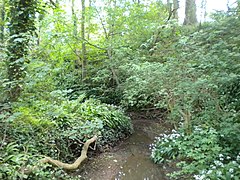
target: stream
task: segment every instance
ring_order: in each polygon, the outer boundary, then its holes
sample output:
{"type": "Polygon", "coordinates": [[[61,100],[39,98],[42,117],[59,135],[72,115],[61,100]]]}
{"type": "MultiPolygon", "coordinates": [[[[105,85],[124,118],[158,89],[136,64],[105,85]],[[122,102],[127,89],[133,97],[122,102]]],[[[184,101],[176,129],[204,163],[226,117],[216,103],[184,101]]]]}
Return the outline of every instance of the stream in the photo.
{"type": "Polygon", "coordinates": [[[154,142],[154,137],[168,129],[167,125],[151,120],[146,120],[133,120],[134,128],[134,132],[129,138],[125,140],[108,152],[103,153],[99,155],[99,156],[89,160],[82,168],[80,168],[79,172],[85,180],[168,180],[166,174],[174,170],[169,167],[165,166],[161,166],[153,163],[150,158],[150,154],[149,145],[154,142]]]}

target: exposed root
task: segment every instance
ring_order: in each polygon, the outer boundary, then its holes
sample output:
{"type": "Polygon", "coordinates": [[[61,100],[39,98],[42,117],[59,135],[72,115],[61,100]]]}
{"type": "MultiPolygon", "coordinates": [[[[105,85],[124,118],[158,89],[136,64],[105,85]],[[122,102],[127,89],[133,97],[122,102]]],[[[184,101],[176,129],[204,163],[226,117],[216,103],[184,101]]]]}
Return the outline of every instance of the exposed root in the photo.
{"type": "MultiPolygon", "coordinates": [[[[74,163],[70,164],[61,162],[62,161],[55,160],[50,157],[46,157],[40,160],[40,163],[48,163],[53,165],[64,169],[65,170],[74,170],[78,168],[81,164],[87,157],[87,152],[90,144],[96,141],[97,140],[97,136],[96,135],[90,139],[87,140],[84,144],[81,152],[81,156],[78,158],[77,159],[74,163]]],[[[36,166],[34,167],[30,168],[32,169],[25,168],[23,171],[24,174],[28,174],[30,173],[37,168],[36,166]]]]}
{"type": "Polygon", "coordinates": [[[97,137],[98,136],[95,136],[90,139],[89,139],[85,142],[81,152],[81,156],[78,158],[77,159],[74,163],[70,164],[61,162],[62,161],[55,160],[50,157],[46,157],[41,160],[39,161],[43,163],[48,163],[58,167],[62,168],[66,170],[73,170],[77,169],[80,165],[87,157],[87,152],[90,144],[96,141],[97,137]]]}

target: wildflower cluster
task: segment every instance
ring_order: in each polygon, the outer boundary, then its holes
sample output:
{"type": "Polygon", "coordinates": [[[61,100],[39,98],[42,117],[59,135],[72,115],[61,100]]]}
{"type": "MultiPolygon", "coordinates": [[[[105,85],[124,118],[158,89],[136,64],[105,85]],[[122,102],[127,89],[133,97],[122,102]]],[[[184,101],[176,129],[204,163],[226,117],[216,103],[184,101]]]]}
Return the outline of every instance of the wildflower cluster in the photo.
{"type": "Polygon", "coordinates": [[[168,159],[173,159],[177,157],[178,153],[178,149],[176,145],[174,144],[178,144],[175,142],[179,141],[179,139],[183,138],[184,135],[176,131],[177,130],[171,130],[173,131],[169,134],[160,134],[159,137],[155,137],[155,139],[154,143],[150,145],[151,154],[151,158],[153,159],[155,163],[161,163],[168,159]]]}
{"type": "MultiPolygon", "coordinates": [[[[169,134],[162,134],[156,138],[154,143],[151,147],[151,157],[155,163],[161,163],[170,161],[178,158],[177,166],[182,169],[169,175],[172,177],[177,178],[186,175],[195,175],[195,179],[200,179],[206,175],[199,174],[199,172],[208,168],[215,161],[213,160],[219,159],[220,162],[216,161],[215,164],[225,161],[228,157],[223,157],[223,155],[218,155],[223,151],[219,144],[219,135],[216,129],[209,127],[194,126],[192,134],[188,135],[181,133],[182,129],[178,132],[174,130],[169,134]]],[[[211,174],[211,171],[207,173],[211,174]]]]}
{"type": "Polygon", "coordinates": [[[194,175],[195,180],[210,179],[235,179],[238,177],[240,177],[240,151],[236,158],[231,158],[230,156],[226,156],[222,154],[219,154],[219,158],[216,160],[214,160],[212,164],[207,168],[201,171],[200,174],[196,175],[194,175]]]}

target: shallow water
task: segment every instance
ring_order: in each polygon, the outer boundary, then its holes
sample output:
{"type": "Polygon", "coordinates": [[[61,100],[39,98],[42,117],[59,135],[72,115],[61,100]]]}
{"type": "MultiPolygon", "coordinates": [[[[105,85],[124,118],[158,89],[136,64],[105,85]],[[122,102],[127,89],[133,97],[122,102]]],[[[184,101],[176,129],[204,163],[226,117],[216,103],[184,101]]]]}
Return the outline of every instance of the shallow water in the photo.
{"type": "Polygon", "coordinates": [[[154,121],[140,120],[134,120],[134,126],[135,132],[127,139],[126,139],[113,149],[111,151],[103,153],[99,156],[89,160],[80,170],[79,174],[86,180],[168,180],[166,174],[172,171],[172,168],[168,167],[161,166],[153,163],[153,162],[150,158],[150,153],[149,145],[154,142],[154,137],[165,131],[168,127],[164,125],[154,121]]]}
{"type": "Polygon", "coordinates": [[[125,151],[131,154],[120,168],[119,172],[111,179],[114,180],[163,180],[167,179],[165,173],[166,175],[165,169],[162,167],[156,164],[154,164],[150,158],[150,153],[149,146],[153,141],[144,130],[144,126],[143,128],[136,128],[134,134],[121,145],[121,148],[125,149],[125,151]]]}

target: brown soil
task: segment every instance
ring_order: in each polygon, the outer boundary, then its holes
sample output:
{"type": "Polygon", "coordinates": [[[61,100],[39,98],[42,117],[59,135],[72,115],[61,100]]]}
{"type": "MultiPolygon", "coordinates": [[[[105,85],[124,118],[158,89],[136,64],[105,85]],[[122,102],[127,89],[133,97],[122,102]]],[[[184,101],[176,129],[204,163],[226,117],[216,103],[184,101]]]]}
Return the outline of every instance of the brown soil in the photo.
{"type": "Polygon", "coordinates": [[[155,136],[171,128],[170,126],[163,122],[162,117],[155,118],[150,120],[146,113],[131,113],[129,114],[132,119],[135,131],[133,135],[129,138],[119,143],[118,145],[107,152],[101,154],[96,157],[88,159],[83,165],[76,173],[81,175],[83,179],[90,180],[126,180],[139,180],[144,179],[145,176],[144,171],[150,170],[151,178],[148,173],[148,180],[159,180],[159,176],[161,180],[169,179],[165,175],[168,170],[164,167],[159,167],[150,160],[150,153],[149,146],[153,141],[155,136]]]}

